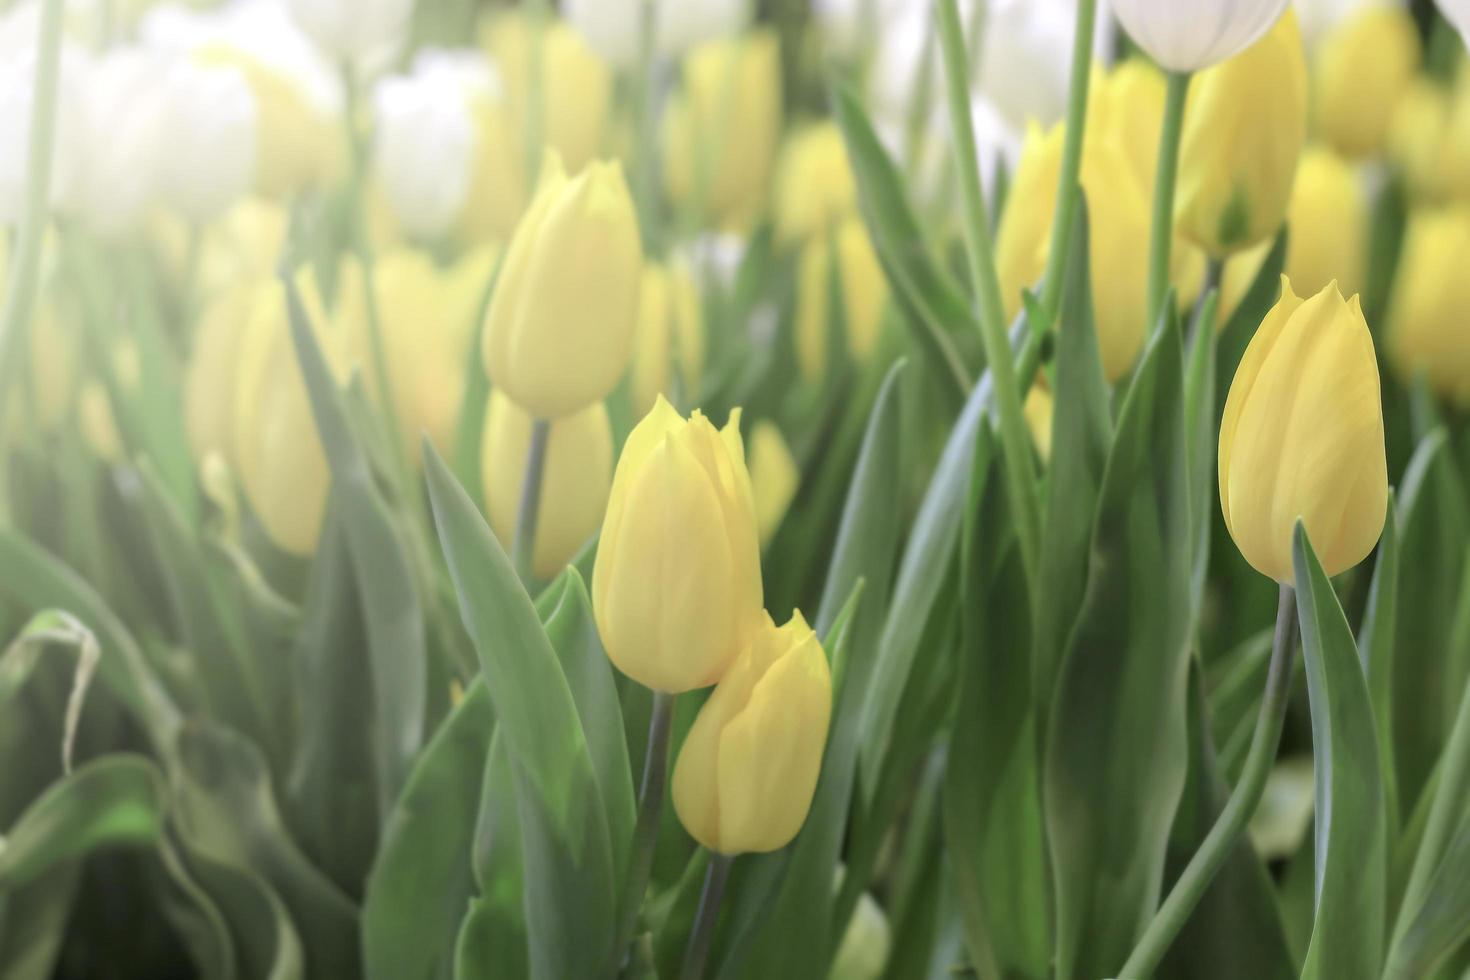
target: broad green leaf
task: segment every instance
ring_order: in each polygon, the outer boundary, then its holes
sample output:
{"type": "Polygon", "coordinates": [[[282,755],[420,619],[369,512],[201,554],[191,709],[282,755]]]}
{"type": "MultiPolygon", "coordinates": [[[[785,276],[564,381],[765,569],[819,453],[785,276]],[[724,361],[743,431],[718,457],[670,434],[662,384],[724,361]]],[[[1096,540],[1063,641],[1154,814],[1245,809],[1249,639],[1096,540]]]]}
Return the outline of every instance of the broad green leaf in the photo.
{"type": "Polygon", "coordinates": [[[114,754],[94,760],[57,782],[28,807],[0,839],[0,894],[22,888],[60,864],[103,847],[152,845],[161,835],[168,799],[162,775],[154,763],[141,756],[114,754]]]}
{"type": "Polygon", "coordinates": [[[1462,820],[1460,827],[1441,858],[1422,902],[1417,908],[1384,973],[1389,980],[1406,980],[1428,976],[1470,937],[1470,820],[1462,820]]]}
{"type": "Polygon", "coordinates": [[[980,977],[1046,977],[1051,954],[1046,889],[1046,861],[1042,824],[1032,663],[1024,655],[1031,632],[1029,598],[1008,508],[992,429],[985,425],[977,452],[962,548],[961,593],[971,599],[963,603],[959,672],[942,799],[944,834],[954,878],[956,901],[965,927],[971,962],[980,977]]]}
{"type": "Polygon", "coordinates": [[[1158,901],[1170,827],[1187,775],[1186,680],[1192,550],[1183,406],[1181,345],[1178,330],[1164,329],[1150,343],[1123,404],[1102,484],[1086,594],[1061,667],[1046,740],[1044,798],[1055,893],[1057,978],[1065,980],[1113,975],[1150,919],[1158,901]]]}
{"type": "Polygon", "coordinates": [[[487,311],[499,278],[504,259],[502,255],[497,257],[476,310],[469,354],[465,359],[463,389],[455,430],[452,460],[456,474],[474,501],[483,505],[482,469],[480,457],[484,425],[491,384],[480,355],[487,311]]]}
{"type": "Polygon", "coordinates": [[[406,541],[376,483],[368,458],[353,435],[334,380],[290,276],[284,277],[292,338],[332,477],[332,496],[341,514],[367,629],[366,640],[375,712],[371,733],[378,765],[377,797],[379,814],[385,816],[396,798],[422,742],[426,708],[427,664],[423,611],[406,541]]]}
{"type": "Polygon", "coordinates": [[[1227,319],[1217,332],[1216,377],[1217,402],[1215,419],[1217,426],[1223,411],[1223,403],[1245,350],[1261,322],[1280,296],[1280,281],[1287,251],[1289,230],[1283,226],[1246,292],[1233,310],[1219,310],[1219,314],[1227,319]]]}
{"type": "MultiPolygon", "coordinates": [[[[1268,873],[1246,837],[1239,839],[1173,943],[1159,969],[1157,976],[1195,980],[1291,980],[1296,974],[1268,873]]],[[[1165,880],[1172,883],[1192,859],[1225,806],[1230,791],[1219,772],[1210,735],[1209,712],[1200,670],[1192,665],[1188,690],[1189,775],[1170,834],[1165,880]]]]}
{"type": "Polygon", "coordinates": [[[23,888],[0,895],[0,975],[10,980],[46,980],[56,975],[57,958],[62,946],[74,900],[80,869],[80,862],[61,862],[23,888]]]}
{"type": "Polygon", "coordinates": [[[604,805],[572,691],[530,599],[488,526],[432,447],[425,444],[424,458],[436,526],[460,599],[462,614],[474,642],[516,776],[517,802],[526,874],[525,904],[533,977],[580,976],[599,969],[611,950],[615,911],[613,853],[604,805]]]}
{"type": "Polygon", "coordinates": [[[1358,641],[1373,708],[1376,735],[1379,743],[1379,762],[1384,791],[1387,840],[1396,841],[1401,820],[1400,803],[1398,798],[1393,738],[1393,693],[1392,689],[1394,640],[1397,629],[1397,611],[1400,577],[1400,568],[1397,495],[1390,489],[1385,520],[1358,641]]]}
{"type": "Polygon", "coordinates": [[[164,873],[157,889],[162,914],[166,917],[201,975],[232,980],[236,975],[236,944],[218,903],[206,892],[185,864],[178,847],[171,840],[163,839],[158,846],[158,859],[164,873]]]}
{"type": "Polygon", "coordinates": [[[1046,473],[1049,486],[1039,563],[1036,628],[1033,635],[1035,686],[1032,694],[1043,714],[1048,709],[1056,675],[1083,598],[1088,570],[1083,556],[1091,536],[1113,429],[1108,385],[1102,367],[1092,305],[1087,207],[1083,202],[1073,231],[1059,318],[1054,382],[1055,394],[1050,462],[1046,473]]]}
{"type": "MultiPolygon", "coordinates": [[[[1191,591],[1191,622],[1197,621],[1207,582],[1212,521],[1216,512],[1217,420],[1215,415],[1217,335],[1212,328],[1219,299],[1219,291],[1212,291],[1202,303],[1193,327],[1193,338],[1186,369],[1184,395],[1192,535],[1194,551],[1191,591]]],[[[1172,317],[1173,303],[1171,291],[1169,305],[1172,317]]]]}
{"type": "Polygon", "coordinates": [[[382,843],[368,880],[362,914],[365,975],[384,980],[433,980],[452,976],[457,937],[466,906],[475,893],[470,860],[479,805],[478,781],[484,770],[494,726],[494,715],[484,683],[478,679],[423,750],[384,828],[382,843]]]}
{"type": "Polygon", "coordinates": [[[94,634],[68,613],[57,610],[46,610],[34,615],[11,644],[0,656],[0,707],[11,701],[34,672],[42,654],[49,649],[63,649],[75,652],[77,660],[65,713],[61,751],[63,769],[69,771],[82,708],[100,656],[100,649],[94,634]]]}
{"type": "Polygon", "coordinates": [[[1383,794],[1378,769],[1378,747],[1368,689],[1350,627],[1303,528],[1298,521],[1293,544],[1298,613],[1310,700],[1317,797],[1315,843],[1316,916],[1302,976],[1305,980],[1343,980],[1377,977],[1383,956],[1386,850],[1383,794]]]}
{"type": "Polygon", "coordinates": [[[482,778],[471,863],[479,893],[472,901],[461,925],[456,948],[456,978],[474,980],[498,969],[508,976],[526,976],[529,972],[525,911],[522,900],[525,891],[521,836],[517,811],[514,767],[509,758],[504,739],[496,732],[489,747],[482,778]]]}
{"type": "Polygon", "coordinates": [[[967,301],[929,257],[922,234],[904,196],[903,182],[855,94],[844,85],[834,85],[834,115],[842,131],[858,185],[860,203],[881,262],[918,346],[930,358],[941,383],[952,384],[961,397],[972,387],[974,373],[963,357],[955,336],[957,328],[973,338],[979,334],[967,301]]]}

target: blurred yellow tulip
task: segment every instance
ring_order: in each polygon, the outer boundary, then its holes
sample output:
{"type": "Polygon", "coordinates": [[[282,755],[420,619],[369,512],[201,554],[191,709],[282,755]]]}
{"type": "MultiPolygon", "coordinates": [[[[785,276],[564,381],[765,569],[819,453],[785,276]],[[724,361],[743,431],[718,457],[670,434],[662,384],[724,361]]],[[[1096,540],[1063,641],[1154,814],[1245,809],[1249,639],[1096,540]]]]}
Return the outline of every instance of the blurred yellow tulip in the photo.
{"type": "Polygon", "coordinates": [[[184,377],[184,408],[188,436],[195,464],[200,467],[211,454],[218,454],[229,467],[235,467],[234,441],[235,429],[236,383],[241,345],[255,308],[271,291],[269,279],[240,282],[222,293],[207,305],[199,320],[184,377]]]}
{"type": "Polygon", "coordinates": [[[644,265],[631,371],[631,392],[634,411],[641,416],[651,410],[659,394],[674,399],[674,387],[684,396],[696,393],[703,365],[705,338],[700,296],[688,267],[679,261],[665,265],[650,261],[644,265]]]}
{"type": "Polygon", "coordinates": [[[792,242],[823,234],[836,223],[857,210],[856,184],[840,129],[832,120],[809,125],[787,137],[778,162],[774,195],[775,232],[779,241],[792,242]]]}
{"type": "Polygon", "coordinates": [[[476,155],[467,196],[458,226],[459,235],[468,241],[479,242],[503,240],[512,233],[529,197],[526,175],[526,157],[521,136],[503,99],[477,97],[471,103],[471,113],[477,132],[476,155]]]}
{"type": "Polygon", "coordinates": [[[781,71],[777,36],[769,30],[756,30],[742,37],[706,42],[692,51],[683,63],[683,84],[670,101],[664,118],[664,169],[669,193],[675,204],[703,218],[734,225],[747,220],[764,202],[781,127],[781,71]]]}
{"type": "Polygon", "coordinates": [[[1288,8],[1272,30],[1244,52],[1199,74],[1191,85],[1186,109],[1176,201],[1176,228],[1216,258],[1245,249],[1274,234],[1283,221],[1306,134],[1307,110],[1307,75],[1301,37],[1295,13],[1288,8]]]}
{"type": "Polygon", "coordinates": [[[1281,298],[1264,319],[1245,352],[1229,389],[1220,430],[1218,453],[1219,489],[1225,524],[1247,563],[1263,574],[1287,585],[1293,581],[1292,539],[1295,523],[1301,519],[1328,575],[1335,575],[1359,563],[1375,546],[1384,524],[1388,488],[1379,376],[1372,338],[1356,297],[1345,302],[1334,283],[1303,302],[1283,276],[1281,298]]]}
{"type": "Polygon", "coordinates": [[[1405,7],[1385,4],[1367,5],[1341,23],[1323,42],[1314,56],[1314,100],[1316,124],[1323,140],[1348,157],[1363,157],[1381,150],[1395,109],[1419,68],[1421,49],[1416,21],[1405,7]]]}
{"type": "Polygon", "coordinates": [[[616,468],[593,575],[594,614],[604,646],[612,662],[626,675],[655,690],[676,693],[707,686],[718,680],[750,638],[759,620],[763,596],[757,524],[737,411],[719,432],[696,410],[687,422],[660,396],[651,412],[630,433],[616,468]]]}
{"type": "Polygon", "coordinates": [[[1448,208],[1416,211],[1409,218],[1389,310],[1390,350],[1398,370],[1409,379],[1421,372],[1436,391],[1462,405],[1470,405],[1470,276],[1466,275],[1465,256],[1470,253],[1470,208],[1460,205],[1448,208]]]}
{"type": "Polygon", "coordinates": [[[795,320],[796,344],[799,369],[810,382],[823,378],[829,358],[828,340],[832,290],[835,275],[842,302],[842,324],[849,354],[858,361],[866,359],[875,346],[889,298],[888,283],[862,218],[850,216],[829,232],[811,237],[803,248],[800,259],[795,320]]]}
{"type": "MultiPolygon", "coordinates": [[[[597,531],[606,507],[612,478],[613,452],[611,425],[603,402],[598,402],[552,423],[547,444],[532,561],[533,575],[542,580],[552,579],[597,531]]],[[[486,505],[491,526],[507,551],[512,549],[534,419],[498,389],[491,394],[483,434],[481,461],[486,505]]]]}
{"type": "Polygon", "coordinates": [[[765,613],[752,637],[699,712],[679,752],[672,781],[672,797],[679,819],[691,836],[710,850],[726,855],[775,851],[791,841],[805,822],[817,782],[830,720],[832,696],[830,670],[819,640],[798,611],[779,629],[765,613]]]}
{"type": "Polygon", "coordinates": [[[618,162],[595,162],[569,180],[554,152],[550,154],[535,198],[519,223],[506,254],[484,327],[483,352],[486,369],[494,383],[537,417],[551,419],[570,414],[606,397],[628,366],[636,323],[643,259],[636,214],[618,162]]]}
{"type": "Polygon", "coordinates": [[[1470,71],[1462,72],[1460,83],[1453,90],[1427,77],[1420,77],[1411,84],[1399,102],[1388,132],[1387,156],[1403,175],[1411,196],[1422,201],[1441,202],[1453,197],[1470,197],[1470,71]]]}
{"type": "Polygon", "coordinates": [[[787,512],[799,486],[800,476],[797,464],[778,426],[767,420],[761,420],[752,427],[748,456],[749,470],[758,530],[763,549],[769,543],[787,512]]]}
{"type": "Polygon", "coordinates": [[[1039,456],[1045,464],[1050,459],[1054,409],[1054,396],[1039,378],[1029,390],[1024,405],[1023,414],[1039,456]]]}

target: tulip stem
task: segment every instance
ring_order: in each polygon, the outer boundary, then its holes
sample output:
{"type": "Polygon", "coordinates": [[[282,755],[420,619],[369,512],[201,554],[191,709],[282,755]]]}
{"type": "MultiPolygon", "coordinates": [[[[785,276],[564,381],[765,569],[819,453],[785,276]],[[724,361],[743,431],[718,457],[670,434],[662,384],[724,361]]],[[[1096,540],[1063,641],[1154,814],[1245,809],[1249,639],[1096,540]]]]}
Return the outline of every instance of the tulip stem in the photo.
{"type": "Polygon", "coordinates": [[[1070,70],[1069,89],[1062,162],[1049,248],[1040,297],[1045,323],[1032,325],[1037,330],[1051,329],[1057,318],[1063,291],[1064,269],[1075,218],[1081,195],[1079,180],[1084,139],[1096,14],[1096,0],[1078,0],[1076,25],[1070,70]]]}
{"type": "Polygon", "coordinates": [[[1167,92],[1159,145],[1154,191],[1148,277],[1148,327],[1151,332],[1158,329],[1163,303],[1170,279],[1171,252],[1173,236],[1173,215],[1182,129],[1187,92],[1191,76],[1189,72],[1169,72],[1167,92]]]}
{"type": "Polygon", "coordinates": [[[534,544],[539,517],[543,481],[550,430],[550,421],[538,418],[533,420],[512,548],[513,565],[522,582],[529,586],[533,579],[534,544]]]}
{"type": "Polygon", "coordinates": [[[1221,814],[1150,923],[1118,976],[1141,980],[1151,975],[1188,919],[1244,831],[1258,805],[1278,749],[1290,691],[1298,623],[1294,588],[1281,584],[1273,646],[1255,729],[1241,774],[1221,814]]]}
{"type": "Polygon", "coordinates": [[[619,905],[618,930],[615,937],[614,955],[620,963],[633,934],[650,875],[662,812],[668,764],[668,753],[672,722],[674,695],[664,692],[654,692],[642,779],[640,785],[638,809],[628,873],[619,905]]]}
{"type": "MultiPolygon", "coordinates": [[[[970,111],[968,55],[956,0],[943,0],[939,5],[939,34],[947,82],[947,100],[963,208],[964,225],[971,279],[978,297],[980,335],[994,386],[1011,505],[1017,517],[1020,551],[1030,595],[1035,597],[1041,521],[1039,512],[1036,475],[1011,348],[1007,337],[1000,286],[996,269],[970,111]]],[[[1081,0],[1082,5],[1090,7],[1095,0],[1081,0]]]]}
{"type": "Polygon", "coordinates": [[[680,975],[681,980],[702,980],[723,896],[734,857],[711,852],[696,918],[686,951],[680,975]]]}
{"type": "Polygon", "coordinates": [[[10,405],[9,391],[14,384],[21,357],[25,332],[29,329],[39,284],[43,233],[48,217],[63,16],[64,0],[50,0],[42,5],[33,98],[27,148],[25,190],[15,246],[15,260],[5,292],[6,296],[0,316],[0,433],[5,431],[5,413],[10,405]]]}

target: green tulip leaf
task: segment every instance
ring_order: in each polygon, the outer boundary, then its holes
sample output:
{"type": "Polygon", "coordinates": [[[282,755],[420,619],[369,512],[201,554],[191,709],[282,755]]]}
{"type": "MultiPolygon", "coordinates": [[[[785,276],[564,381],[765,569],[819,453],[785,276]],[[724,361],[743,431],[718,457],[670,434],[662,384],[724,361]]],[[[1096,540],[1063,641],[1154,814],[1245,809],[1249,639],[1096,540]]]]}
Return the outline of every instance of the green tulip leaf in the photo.
{"type": "Polygon", "coordinates": [[[47,980],[56,975],[56,961],[61,950],[76,893],[80,870],[80,862],[69,861],[59,863],[22,888],[0,895],[0,975],[10,980],[47,980]]]}
{"type": "Polygon", "coordinates": [[[1390,841],[1397,839],[1401,818],[1397,786],[1393,738],[1393,657],[1400,583],[1400,558],[1398,505],[1395,491],[1390,489],[1385,520],[1358,641],[1364,669],[1368,682],[1379,748],[1379,762],[1384,794],[1387,836],[1390,841]]]}

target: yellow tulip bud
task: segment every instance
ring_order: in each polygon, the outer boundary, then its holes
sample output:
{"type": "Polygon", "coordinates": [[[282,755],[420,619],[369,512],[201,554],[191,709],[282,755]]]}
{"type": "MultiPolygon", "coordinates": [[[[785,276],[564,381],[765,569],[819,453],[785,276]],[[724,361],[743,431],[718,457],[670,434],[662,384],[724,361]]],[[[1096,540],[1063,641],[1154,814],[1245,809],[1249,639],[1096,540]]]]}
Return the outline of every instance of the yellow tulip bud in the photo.
{"type": "MultiPolygon", "coordinates": [[[[607,503],[612,478],[613,452],[611,425],[603,402],[597,402],[551,424],[546,451],[532,561],[534,576],[545,581],[553,578],[597,531],[607,503]]],[[[508,552],[512,548],[534,419],[498,389],[491,393],[484,430],[481,457],[486,506],[492,528],[508,552]]]]}
{"type": "Polygon", "coordinates": [[[891,930],[885,913],[869,893],[864,892],[859,898],[833,961],[828,980],[878,980],[882,975],[892,948],[891,930]]]}
{"type": "Polygon", "coordinates": [[[509,121],[518,146],[524,146],[520,134],[525,132],[527,114],[531,112],[538,56],[540,61],[543,134],[546,144],[560,153],[569,168],[580,171],[601,152],[612,95],[611,72],[574,29],[561,19],[549,19],[539,28],[523,12],[505,12],[490,19],[484,33],[484,48],[498,67],[510,111],[509,121]]]}
{"type": "Polygon", "coordinates": [[[1470,85],[1464,77],[1455,92],[1428,78],[1421,77],[1411,84],[1399,102],[1388,131],[1387,150],[1390,159],[1402,173],[1413,197],[1429,201],[1441,201],[1454,196],[1470,196],[1470,85]]]}
{"type": "Polygon", "coordinates": [[[686,421],[660,396],[651,412],[630,433],[616,468],[593,575],[593,597],[596,622],[609,657],[624,674],[652,689],[674,693],[707,686],[719,679],[750,638],[759,621],[763,595],[756,520],[737,411],[719,432],[698,410],[686,421]]]}
{"type": "Polygon", "coordinates": [[[44,431],[54,430],[64,421],[76,389],[78,369],[74,336],[63,321],[55,297],[44,295],[38,298],[29,336],[31,376],[29,380],[36,416],[34,423],[44,431]]]}
{"type": "Polygon", "coordinates": [[[768,544],[784,517],[798,489],[800,476],[796,461],[778,427],[769,421],[762,420],[753,425],[749,453],[749,469],[758,529],[762,547],[768,544]]]}
{"type": "Polygon", "coordinates": [[[1186,236],[1216,258],[1244,249],[1277,232],[1285,215],[1298,162],[1306,137],[1307,76],[1300,32],[1295,14],[1288,8],[1272,30],[1244,52],[1199,74],[1191,85],[1186,109],[1176,203],[1176,226],[1186,236]]]}
{"type": "Polygon", "coordinates": [[[91,380],[83,384],[78,393],[78,423],[84,439],[93,452],[101,459],[110,463],[119,462],[123,456],[122,442],[106,389],[99,381],[91,380]]]}
{"type": "Polygon", "coordinates": [[[876,344],[889,296],[888,283],[865,225],[858,216],[850,216],[828,234],[820,234],[808,239],[800,257],[796,318],[796,343],[799,367],[806,378],[814,382],[824,375],[828,359],[828,339],[832,277],[837,275],[842,301],[843,324],[849,353],[859,361],[866,359],[876,344]],[[832,266],[834,248],[837,261],[835,271],[832,266]]]}
{"type": "Polygon", "coordinates": [[[504,101],[481,96],[472,100],[471,113],[477,131],[476,154],[467,196],[458,226],[459,236],[470,241],[487,241],[502,240],[511,234],[525,207],[527,195],[525,171],[526,156],[521,136],[504,101]]]}
{"type": "Polygon", "coordinates": [[[1384,4],[1367,6],[1343,22],[1325,40],[1314,57],[1316,123],[1324,139],[1345,156],[1358,157],[1375,153],[1382,147],[1394,110],[1419,68],[1421,49],[1417,27],[1409,11],[1404,7],[1384,4]]]}
{"type": "Polygon", "coordinates": [[[187,432],[196,465],[202,465],[211,454],[219,454],[227,465],[234,467],[235,400],[232,394],[236,389],[241,344],[256,304],[270,289],[266,282],[241,283],[222,293],[206,307],[199,321],[184,378],[184,404],[187,432]]]}
{"type": "MultiPolygon", "coordinates": [[[[1130,369],[1142,346],[1147,318],[1147,263],[1138,259],[1148,253],[1148,202],[1123,153],[1112,142],[1100,140],[1088,145],[1083,155],[1081,181],[1089,206],[1089,241],[1095,320],[1104,370],[1109,380],[1116,380],[1130,369]]],[[[997,267],[1008,322],[1020,311],[1022,289],[1034,287],[1045,270],[1064,135],[1061,124],[1044,135],[1035,126],[1030,129],[1000,223],[996,246],[997,267]]]]}
{"type": "Polygon", "coordinates": [[[778,164],[774,196],[776,235],[780,241],[796,241],[825,233],[834,223],[857,211],[857,188],[842,135],[835,122],[828,121],[811,125],[786,139],[778,164]]]}
{"type": "Polygon", "coordinates": [[[1054,397],[1048,388],[1039,379],[1029,390],[1024,405],[1023,414],[1037,451],[1043,462],[1049,462],[1050,457],[1054,410],[1054,397]]]}
{"type": "Polygon", "coordinates": [[[554,152],[550,156],[537,193],[511,240],[485,323],[483,352],[486,369],[494,383],[537,417],[551,419],[570,414],[604,398],[613,389],[628,363],[636,321],[643,259],[636,214],[618,162],[596,162],[569,180],[554,152]]]}
{"type": "Polygon", "coordinates": [[[1389,309],[1390,343],[1396,365],[1407,378],[1423,372],[1433,389],[1463,405],[1470,404],[1470,331],[1466,324],[1466,311],[1470,309],[1470,278],[1465,275],[1464,258],[1470,248],[1470,212],[1463,205],[1446,209],[1416,211],[1410,216],[1389,309]]]}
{"type": "MultiPolygon", "coordinates": [[[[285,291],[274,281],[257,292],[238,348],[234,395],[234,459],[246,500],[270,539],[283,551],[302,556],[315,551],[331,479],[289,328],[285,291]]],[[[327,318],[312,276],[305,270],[296,279],[309,320],[331,366],[340,373],[347,362],[334,331],[327,329],[327,318]]]]}
{"type": "Polygon", "coordinates": [[[682,262],[665,266],[649,261],[643,271],[631,374],[631,393],[635,412],[641,416],[651,409],[659,395],[673,397],[674,369],[678,372],[677,384],[679,392],[691,394],[696,390],[703,364],[705,337],[700,297],[692,275],[682,262]]]}
{"type": "Polygon", "coordinates": [[[1293,582],[1292,540],[1295,522],[1301,519],[1328,575],[1336,575],[1363,560],[1376,544],[1385,520],[1387,496],[1387,475],[1379,377],[1372,338],[1356,297],[1344,302],[1334,282],[1307,301],[1296,296],[1283,276],[1281,298],[1264,319],[1243,356],[1229,391],[1218,438],[1219,491],[1225,523],[1243,556],[1253,568],[1283,584],[1293,582]]]}
{"type": "Polygon", "coordinates": [[[707,42],[691,52],[684,62],[682,88],[671,100],[664,119],[664,170],[670,196],[677,205],[716,220],[737,223],[755,211],[764,199],[781,126],[781,78],[778,42],[774,32],[758,30],[744,36],[707,42]]]}
{"type": "Polygon", "coordinates": [[[720,854],[774,852],[792,840],[806,819],[817,782],[830,719],[832,694],[830,672],[821,643],[798,611],[779,629],[767,615],[700,711],[681,748],[672,780],[672,799],[681,823],[699,843],[720,854]]]}

